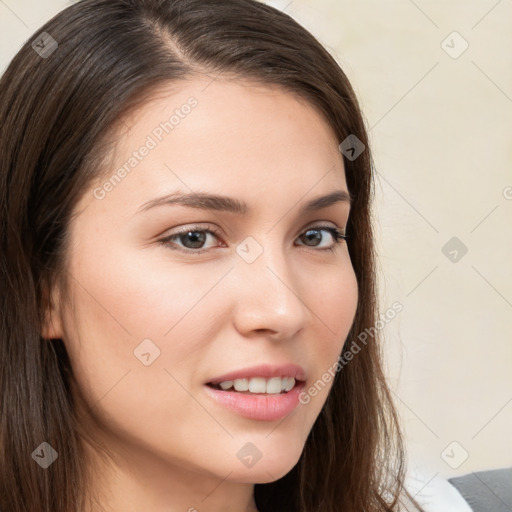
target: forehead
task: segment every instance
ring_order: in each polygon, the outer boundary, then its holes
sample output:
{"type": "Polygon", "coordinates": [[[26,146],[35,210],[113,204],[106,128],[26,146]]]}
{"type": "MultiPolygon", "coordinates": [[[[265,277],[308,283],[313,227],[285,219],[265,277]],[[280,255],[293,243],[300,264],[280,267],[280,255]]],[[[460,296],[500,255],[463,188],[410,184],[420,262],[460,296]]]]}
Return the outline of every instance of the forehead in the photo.
{"type": "MultiPolygon", "coordinates": [[[[313,105],[300,96],[275,85],[256,83],[240,79],[214,79],[199,77],[195,79],[161,86],[151,94],[146,96],[146,100],[133,111],[122,119],[116,142],[117,149],[130,150],[150,134],[160,147],[172,146],[174,141],[188,139],[191,144],[200,143],[211,151],[217,147],[224,154],[227,147],[232,148],[231,153],[240,153],[250,148],[257,150],[275,140],[274,148],[285,142],[291,143],[300,141],[305,144],[304,150],[317,147],[322,144],[338,146],[335,135],[328,123],[313,105]]],[[[298,154],[306,153],[296,146],[293,151],[298,154]]],[[[202,150],[198,144],[196,151],[202,150]]]]}
{"type": "Polygon", "coordinates": [[[157,192],[177,190],[197,191],[207,187],[209,191],[229,191],[233,195],[247,198],[261,196],[262,192],[277,188],[298,198],[314,187],[313,196],[327,189],[345,185],[343,160],[334,131],[314,106],[300,97],[275,85],[263,85],[240,80],[199,78],[160,87],[133,111],[122,119],[113,135],[114,150],[107,168],[101,178],[103,183],[122,169],[122,183],[114,185],[116,195],[132,193],[140,200],[149,199],[157,192]]]}

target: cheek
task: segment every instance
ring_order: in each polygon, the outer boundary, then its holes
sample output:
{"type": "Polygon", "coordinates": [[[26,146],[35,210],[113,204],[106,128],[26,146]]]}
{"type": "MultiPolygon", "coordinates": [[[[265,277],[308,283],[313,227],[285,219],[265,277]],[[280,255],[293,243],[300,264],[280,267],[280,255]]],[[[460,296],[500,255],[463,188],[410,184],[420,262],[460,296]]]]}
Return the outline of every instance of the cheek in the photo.
{"type": "MultiPolygon", "coordinates": [[[[213,324],[220,320],[207,312],[224,310],[222,286],[215,290],[215,285],[229,268],[199,271],[199,267],[191,268],[186,272],[155,257],[147,266],[140,256],[110,252],[106,258],[83,249],[70,270],[73,276],[73,297],[74,311],[67,307],[64,321],[65,341],[78,384],[94,414],[108,430],[149,446],[165,449],[186,461],[193,452],[195,460],[207,455],[207,447],[198,445],[193,448],[187,443],[174,443],[170,437],[183,440],[201,434],[208,418],[200,404],[190,397],[189,390],[194,391],[197,369],[204,365],[205,353],[214,335],[213,324]],[[146,438],[149,423],[152,433],[146,438]]],[[[214,433],[222,440],[225,432],[214,433]]]]}
{"type": "Polygon", "coordinates": [[[313,309],[319,321],[323,323],[325,327],[331,335],[336,336],[342,334],[350,328],[356,312],[358,299],[358,288],[356,276],[351,266],[345,264],[340,271],[327,274],[323,280],[322,284],[317,287],[315,293],[311,292],[312,298],[313,309]]]}
{"type": "Polygon", "coordinates": [[[350,262],[344,261],[341,264],[327,269],[321,273],[317,271],[316,278],[308,288],[308,308],[310,309],[312,318],[321,330],[322,326],[326,335],[322,338],[326,343],[320,345],[331,352],[339,352],[352,325],[357,308],[358,298],[358,286],[356,277],[350,262]]]}
{"type": "Polygon", "coordinates": [[[316,418],[326,400],[338,368],[337,362],[353,323],[357,309],[358,299],[358,288],[357,279],[351,265],[347,266],[340,272],[332,273],[330,278],[326,278],[324,283],[311,294],[312,314],[316,319],[317,328],[313,344],[308,346],[309,354],[309,361],[314,362],[300,402],[311,410],[316,418]]]}
{"type": "Polygon", "coordinates": [[[201,263],[200,265],[175,263],[163,248],[123,251],[112,244],[103,255],[92,246],[84,246],[74,256],[70,270],[73,276],[74,312],[68,307],[65,322],[66,344],[78,383],[90,405],[101,402],[103,409],[127,426],[135,421],[125,415],[127,410],[140,410],[143,418],[151,412],[153,425],[170,425],[169,411],[180,410],[199,425],[204,423],[204,411],[196,404],[196,410],[184,388],[195,393],[202,377],[216,369],[225,367],[225,354],[212,342],[220,338],[219,334],[232,320],[230,314],[237,292],[223,277],[230,270],[231,265],[201,263]]]}

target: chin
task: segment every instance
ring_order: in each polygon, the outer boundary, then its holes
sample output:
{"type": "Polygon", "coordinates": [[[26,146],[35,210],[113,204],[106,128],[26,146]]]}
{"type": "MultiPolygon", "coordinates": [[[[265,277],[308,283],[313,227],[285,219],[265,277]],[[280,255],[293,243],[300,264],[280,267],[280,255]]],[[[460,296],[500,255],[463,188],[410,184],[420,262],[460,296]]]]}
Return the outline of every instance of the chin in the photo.
{"type": "Polygon", "coordinates": [[[244,464],[242,456],[242,461],[233,468],[230,476],[230,480],[242,483],[271,483],[281,478],[291,471],[299,460],[303,449],[303,445],[296,447],[283,445],[281,448],[268,444],[268,450],[262,451],[261,456],[258,460],[255,459],[251,461],[250,457],[244,464]]]}

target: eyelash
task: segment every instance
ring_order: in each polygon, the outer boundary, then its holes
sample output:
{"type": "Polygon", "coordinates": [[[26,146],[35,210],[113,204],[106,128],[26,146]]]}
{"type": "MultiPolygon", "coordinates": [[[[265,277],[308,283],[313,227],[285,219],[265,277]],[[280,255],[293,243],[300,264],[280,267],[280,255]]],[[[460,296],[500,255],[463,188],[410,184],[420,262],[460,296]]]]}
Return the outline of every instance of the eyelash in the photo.
{"type": "MultiPolygon", "coordinates": [[[[211,249],[200,249],[196,250],[192,249],[183,249],[175,246],[171,241],[179,236],[190,232],[195,233],[208,233],[220,237],[221,233],[215,229],[206,229],[200,226],[194,226],[190,227],[184,228],[158,241],[161,244],[173,250],[176,250],[188,254],[192,254],[199,255],[211,249]]],[[[307,228],[302,234],[312,230],[323,231],[327,231],[332,235],[334,242],[333,246],[325,248],[317,249],[319,251],[329,251],[334,252],[343,241],[348,239],[348,236],[344,234],[337,228],[329,226],[316,225],[307,228]]]]}

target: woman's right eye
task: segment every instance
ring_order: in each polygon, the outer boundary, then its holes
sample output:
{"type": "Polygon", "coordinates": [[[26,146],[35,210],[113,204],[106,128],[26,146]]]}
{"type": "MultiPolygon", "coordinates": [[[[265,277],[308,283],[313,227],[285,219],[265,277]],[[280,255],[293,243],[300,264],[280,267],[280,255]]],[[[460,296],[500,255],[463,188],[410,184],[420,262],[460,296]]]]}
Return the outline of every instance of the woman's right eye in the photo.
{"type": "Polygon", "coordinates": [[[173,250],[178,250],[190,254],[201,254],[209,249],[207,248],[203,250],[201,246],[205,243],[208,234],[218,237],[221,236],[219,232],[215,230],[196,227],[185,228],[158,241],[173,250]],[[188,238],[191,242],[191,246],[184,249],[176,246],[175,240],[178,239],[181,243],[188,238]]]}

